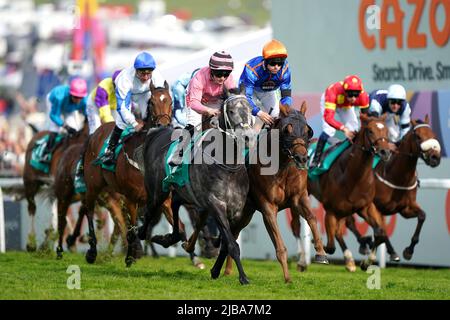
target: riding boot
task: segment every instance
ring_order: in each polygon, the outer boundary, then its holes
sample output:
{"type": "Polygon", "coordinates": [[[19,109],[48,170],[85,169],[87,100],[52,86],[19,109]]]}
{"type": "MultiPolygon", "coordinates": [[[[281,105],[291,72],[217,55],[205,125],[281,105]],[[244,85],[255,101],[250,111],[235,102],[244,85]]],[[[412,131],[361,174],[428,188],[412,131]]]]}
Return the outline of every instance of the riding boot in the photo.
{"type": "MultiPolygon", "coordinates": [[[[178,142],[180,145],[180,149],[177,157],[172,154],[172,156],[169,160],[169,166],[175,167],[176,166],[180,165],[182,162],[183,157],[184,153],[184,148],[187,147],[186,143],[183,147],[181,144],[183,140],[183,135],[180,135],[178,142]]],[[[195,129],[194,125],[189,124],[183,129],[188,131],[189,133],[188,139],[189,138],[193,137],[195,129]]]]}
{"type": "Polygon", "coordinates": [[[313,160],[310,165],[310,169],[313,169],[317,167],[320,167],[323,150],[327,141],[329,137],[326,133],[323,132],[319,138],[313,160]]]}
{"type": "Polygon", "coordinates": [[[49,135],[48,139],[43,155],[42,161],[45,162],[50,162],[51,158],[51,155],[54,150],[54,149],[56,142],[57,132],[50,132],[49,135]]]}
{"type": "Polygon", "coordinates": [[[103,163],[107,165],[111,165],[115,164],[116,159],[115,158],[115,150],[123,130],[116,126],[115,126],[112,133],[107,147],[104,153],[104,155],[102,159],[103,163]]]}

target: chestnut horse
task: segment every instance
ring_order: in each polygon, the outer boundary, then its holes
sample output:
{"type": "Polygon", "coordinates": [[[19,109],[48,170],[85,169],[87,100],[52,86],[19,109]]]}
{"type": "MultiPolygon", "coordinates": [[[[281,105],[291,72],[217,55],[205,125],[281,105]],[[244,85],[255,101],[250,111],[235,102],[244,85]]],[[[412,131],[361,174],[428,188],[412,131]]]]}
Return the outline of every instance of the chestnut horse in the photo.
{"type": "Polygon", "coordinates": [[[363,269],[374,261],[376,247],[384,241],[386,237],[382,219],[373,202],[375,195],[375,178],[372,168],[373,161],[375,154],[379,155],[383,161],[387,161],[391,154],[388,138],[388,130],[385,124],[386,114],[380,118],[370,117],[365,114],[360,114],[361,128],[356,134],[352,144],[337,158],[328,171],[324,172],[317,180],[308,179],[308,191],[321,202],[326,212],[325,223],[328,241],[325,251],[332,255],[335,250],[334,238],[336,237],[344,253],[347,270],[354,272],[356,269],[351,252],[346,247],[345,242],[341,241],[342,237],[344,218],[356,212],[365,219],[375,230],[375,241],[372,247],[372,253],[367,261],[362,264],[363,269]]]}
{"type": "MultiPolygon", "coordinates": [[[[416,200],[418,184],[417,171],[417,164],[419,157],[429,166],[433,168],[439,166],[441,155],[441,147],[429,123],[429,118],[427,114],[424,122],[420,120],[415,120],[411,121],[411,129],[400,142],[398,148],[389,161],[380,163],[375,169],[376,183],[376,192],[374,202],[378,210],[385,216],[400,213],[405,219],[417,218],[417,225],[409,246],[404,249],[403,256],[406,260],[410,260],[414,252],[414,248],[419,241],[419,237],[421,229],[426,217],[425,213],[416,200]]],[[[362,246],[359,252],[365,252],[365,244],[361,236],[355,227],[353,216],[348,216],[346,223],[348,228],[354,232],[362,246]]],[[[399,261],[400,259],[388,239],[386,239],[386,245],[391,261],[399,261]]]]}
{"type": "MultiPolygon", "coordinates": [[[[75,193],[74,183],[75,173],[78,161],[85,148],[85,143],[83,144],[75,144],[66,149],[61,157],[60,165],[56,172],[53,187],[55,196],[56,196],[58,212],[58,224],[59,240],[57,248],[57,258],[61,260],[63,249],[62,243],[65,229],[67,223],[66,216],[69,206],[73,203],[81,200],[82,194],[75,193]]],[[[111,238],[111,250],[117,240],[117,234],[121,233],[123,242],[125,245],[126,235],[126,231],[125,222],[120,209],[119,195],[115,194],[111,197],[105,196],[99,198],[99,204],[108,209],[115,224],[113,235],[111,238]]],[[[81,226],[85,213],[84,207],[82,205],[83,210],[80,210],[75,228],[72,234],[67,237],[67,245],[69,249],[72,249],[78,236],[80,235],[81,226]]]]}
{"type": "MultiPolygon", "coordinates": [[[[275,152],[279,157],[279,166],[276,173],[264,174],[264,166],[261,161],[261,149],[258,154],[257,163],[249,166],[248,171],[250,182],[250,189],[242,219],[233,226],[233,234],[237,238],[241,230],[248,225],[256,209],[262,213],[265,226],[275,248],[277,258],[282,268],[285,282],[291,282],[288,266],[288,258],[287,251],[282,238],[277,221],[277,213],[284,209],[290,208],[293,216],[292,223],[300,228],[300,215],[306,220],[312,231],[316,252],[315,263],[329,264],[327,258],[317,226],[316,218],[311,209],[310,201],[307,190],[307,174],[308,146],[313,133],[312,129],[307,123],[305,116],[307,109],[306,103],[304,101],[299,111],[291,109],[287,106],[280,105],[280,117],[272,129],[268,131],[267,146],[273,162],[275,152]],[[271,145],[271,141],[279,136],[279,142],[278,150],[271,145]],[[279,135],[273,136],[277,132],[279,135]]],[[[224,274],[229,274],[232,266],[228,263],[224,274]]],[[[262,134],[260,134],[260,142],[262,134]]]]}
{"type": "MultiPolygon", "coordinates": [[[[97,159],[105,140],[110,134],[114,127],[114,123],[108,123],[101,125],[91,136],[84,157],[85,168],[84,174],[87,190],[81,206],[86,206],[89,228],[89,242],[90,248],[86,254],[87,263],[94,263],[97,253],[93,220],[93,212],[96,202],[103,191],[121,193],[125,198],[125,205],[130,215],[130,228],[127,234],[128,247],[126,261],[127,267],[132,264],[136,256],[136,252],[140,246],[139,240],[133,231],[137,222],[137,208],[146,205],[147,196],[144,185],[144,180],[141,171],[130,162],[136,148],[143,144],[148,129],[157,126],[170,126],[172,119],[172,100],[167,82],[163,88],[155,88],[152,81],[150,83],[151,97],[148,102],[146,119],[144,119],[144,129],[135,133],[125,141],[117,159],[115,172],[108,171],[93,163],[97,159]]],[[[170,201],[164,205],[170,208],[170,201]]],[[[167,217],[171,224],[171,217],[167,217]]]]}
{"type": "Polygon", "coordinates": [[[23,174],[23,191],[28,204],[28,213],[31,218],[31,225],[28,237],[27,248],[28,251],[36,251],[35,228],[35,219],[36,207],[35,198],[36,194],[40,192],[42,187],[51,183],[59,164],[60,159],[64,151],[71,145],[82,143],[88,138],[88,128],[87,117],[85,119],[83,128],[72,135],[68,134],[63,138],[62,142],[55,146],[49,167],[49,173],[45,173],[32,167],[30,163],[32,152],[35,146],[35,142],[51,132],[49,131],[42,131],[37,133],[28,144],[25,156],[25,162],[23,174]]]}

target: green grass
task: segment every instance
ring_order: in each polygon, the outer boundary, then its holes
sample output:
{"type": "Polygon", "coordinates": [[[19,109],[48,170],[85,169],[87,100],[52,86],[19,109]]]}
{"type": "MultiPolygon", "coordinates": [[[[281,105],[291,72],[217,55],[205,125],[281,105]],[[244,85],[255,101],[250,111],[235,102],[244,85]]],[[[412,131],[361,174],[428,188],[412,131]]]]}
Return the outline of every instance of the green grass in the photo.
{"type": "Polygon", "coordinates": [[[96,264],[90,266],[84,261],[84,255],[65,253],[63,260],[56,260],[54,254],[30,254],[23,252],[9,252],[0,256],[0,299],[168,299],[187,300],[229,299],[244,300],[257,299],[286,300],[309,299],[450,299],[450,273],[448,269],[435,270],[431,269],[389,268],[381,271],[381,290],[369,290],[366,286],[367,279],[370,275],[359,270],[353,274],[347,273],[342,265],[313,265],[304,273],[298,273],[295,269],[295,262],[290,262],[290,271],[293,282],[289,284],[284,283],[280,266],[276,261],[265,261],[243,260],[243,265],[251,283],[247,286],[240,286],[236,270],[231,276],[221,276],[216,280],[210,279],[209,270],[215,260],[205,260],[207,267],[204,271],[193,268],[187,258],[174,258],[162,257],[158,259],[147,257],[141,259],[129,269],[125,268],[122,255],[110,258],[100,255],[96,264]],[[81,270],[81,290],[70,290],[65,286],[69,276],[66,272],[69,265],[78,265],[81,270]]]}
{"type": "MultiPolygon", "coordinates": [[[[232,8],[228,6],[229,1],[217,0],[166,0],[166,10],[169,13],[179,10],[188,10],[194,19],[201,18],[211,18],[219,16],[228,15],[245,17],[258,26],[264,26],[270,19],[270,12],[263,6],[264,0],[241,0],[233,1],[241,5],[237,8],[232,8]]],[[[98,4],[126,4],[131,5],[136,9],[139,0],[98,0],[98,4]]],[[[52,0],[35,0],[35,3],[39,4],[53,2],[52,0]]]]}

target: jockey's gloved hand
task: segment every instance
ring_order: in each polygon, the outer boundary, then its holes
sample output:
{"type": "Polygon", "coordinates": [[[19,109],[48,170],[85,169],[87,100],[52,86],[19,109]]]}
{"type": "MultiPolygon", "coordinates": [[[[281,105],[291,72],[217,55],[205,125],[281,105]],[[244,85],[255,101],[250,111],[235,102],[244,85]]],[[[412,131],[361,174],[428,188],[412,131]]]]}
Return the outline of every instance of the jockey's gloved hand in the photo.
{"type": "Polygon", "coordinates": [[[73,128],[67,125],[64,125],[63,128],[67,131],[69,135],[72,135],[76,133],[78,131],[73,128]]]}

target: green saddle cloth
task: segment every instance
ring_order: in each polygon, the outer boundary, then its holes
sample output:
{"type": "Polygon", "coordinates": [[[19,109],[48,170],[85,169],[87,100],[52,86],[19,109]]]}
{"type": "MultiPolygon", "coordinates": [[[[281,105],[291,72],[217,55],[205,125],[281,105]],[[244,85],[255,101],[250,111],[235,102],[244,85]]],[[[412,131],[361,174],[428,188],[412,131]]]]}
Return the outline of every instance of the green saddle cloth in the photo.
{"type": "MultiPolygon", "coordinates": [[[[326,154],[320,166],[312,169],[310,168],[308,171],[308,177],[312,180],[318,180],[319,176],[329,170],[332,165],[342,152],[344,152],[347,148],[351,146],[350,140],[346,140],[341,143],[333,150],[326,154]]],[[[315,152],[317,144],[316,142],[310,145],[308,149],[308,155],[311,159],[315,152]]],[[[379,156],[375,156],[373,162],[372,169],[376,167],[380,160],[379,156]]],[[[327,143],[324,148],[324,152],[332,146],[327,143]]]]}
{"type": "MultiPolygon", "coordinates": [[[[35,142],[35,144],[31,153],[30,165],[34,168],[41,171],[45,173],[49,173],[51,160],[53,155],[51,152],[49,155],[49,161],[44,163],[43,158],[47,156],[47,154],[45,151],[49,137],[49,134],[47,134],[35,142]]],[[[55,141],[55,148],[52,149],[55,150],[57,145],[61,142],[66,135],[64,134],[57,134],[55,141]]]]}
{"type": "MultiPolygon", "coordinates": [[[[114,162],[114,164],[107,165],[103,163],[102,158],[109,143],[109,142],[112,132],[111,133],[108,137],[104,142],[101,150],[96,160],[93,161],[94,165],[98,165],[102,167],[103,169],[108,170],[112,172],[115,172],[116,166],[116,162],[114,162]]],[[[122,133],[115,150],[114,158],[116,161],[120,152],[123,147],[123,142],[125,138],[131,135],[135,132],[133,127],[129,126],[122,131],[122,133]]]]}
{"type": "Polygon", "coordinates": [[[164,192],[168,192],[171,185],[175,184],[181,187],[185,185],[190,183],[189,174],[189,165],[191,161],[191,154],[194,144],[208,131],[204,131],[199,135],[195,135],[193,140],[191,140],[190,144],[183,154],[182,161],[180,165],[174,166],[169,166],[169,160],[175,152],[179,152],[178,147],[180,143],[179,139],[171,143],[165,158],[165,172],[166,176],[162,182],[162,187],[164,192]]]}

